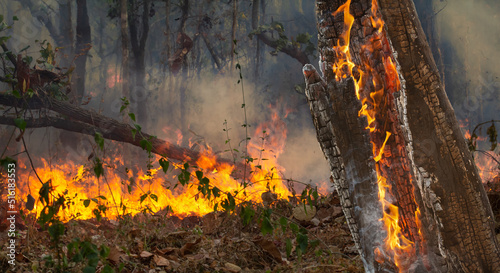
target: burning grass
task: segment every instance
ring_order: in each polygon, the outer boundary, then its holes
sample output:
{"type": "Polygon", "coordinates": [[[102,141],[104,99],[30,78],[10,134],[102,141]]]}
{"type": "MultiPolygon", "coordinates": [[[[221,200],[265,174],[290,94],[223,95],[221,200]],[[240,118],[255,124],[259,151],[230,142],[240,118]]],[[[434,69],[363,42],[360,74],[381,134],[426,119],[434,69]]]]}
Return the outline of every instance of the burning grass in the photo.
{"type": "MultiPolygon", "coordinates": [[[[106,265],[118,272],[288,272],[299,268],[304,272],[363,272],[362,264],[356,252],[340,209],[338,197],[328,196],[316,204],[318,212],[315,216],[316,221],[301,222],[293,218],[292,209],[295,205],[285,200],[277,200],[268,207],[254,207],[256,216],[245,225],[242,220],[241,205],[236,209],[236,213],[214,212],[201,216],[192,216],[181,219],[175,216],[167,216],[162,212],[155,214],[141,213],[120,217],[116,220],[72,220],[64,223],[65,231],[61,238],[62,251],[69,253],[68,246],[77,238],[83,242],[89,242],[103,249],[109,249],[107,256],[99,259],[96,272],[103,272],[106,265]],[[297,255],[300,245],[294,243],[299,237],[292,227],[292,223],[307,235],[309,243],[305,252],[297,255]],[[263,235],[261,225],[262,217],[269,208],[275,212],[270,216],[271,222],[275,224],[272,233],[263,235]],[[279,224],[281,218],[287,219],[286,228],[279,224]],[[288,241],[294,242],[293,247],[289,250],[288,241]]],[[[56,255],[48,232],[43,230],[29,217],[19,225],[20,234],[19,253],[16,257],[18,272],[46,272],[50,263],[47,257],[56,255]]],[[[86,262],[81,263],[69,262],[67,271],[72,272],[82,272],[86,262]]],[[[9,268],[5,260],[1,260],[0,267],[4,270],[9,268]]],[[[2,238],[2,245],[6,238],[2,238]]]]}

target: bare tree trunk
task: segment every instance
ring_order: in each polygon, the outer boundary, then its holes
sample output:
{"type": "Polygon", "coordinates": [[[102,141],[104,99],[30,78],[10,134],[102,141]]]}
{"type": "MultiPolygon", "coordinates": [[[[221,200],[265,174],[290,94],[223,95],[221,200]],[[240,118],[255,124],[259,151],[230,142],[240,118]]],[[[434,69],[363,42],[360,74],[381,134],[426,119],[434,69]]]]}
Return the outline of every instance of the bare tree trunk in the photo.
{"type": "Polygon", "coordinates": [[[172,46],[171,38],[170,17],[170,0],[166,0],[165,3],[165,12],[166,16],[165,29],[165,48],[164,53],[166,57],[165,62],[163,68],[164,73],[167,69],[170,70],[170,66],[169,64],[171,56],[172,46]]]}
{"type": "Polygon", "coordinates": [[[122,91],[122,95],[128,98],[130,97],[130,91],[129,80],[130,75],[129,70],[129,61],[128,63],[129,55],[129,42],[127,22],[128,21],[127,10],[127,0],[120,0],[120,23],[121,37],[121,41],[122,55],[121,53],[122,61],[121,77],[122,91]]]}
{"type": "Polygon", "coordinates": [[[60,38],[56,41],[59,47],[62,47],[61,51],[63,55],[63,58],[61,58],[62,63],[60,65],[63,67],[69,68],[70,64],[70,60],[73,58],[74,50],[74,36],[72,18],[72,14],[71,1],[67,0],[68,1],[61,1],[59,4],[59,27],[60,31],[59,36],[60,38]]]}
{"type": "Polygon", "coordinates": [[[231,46],[231,64],[230,71],[232,72],[234,68],[234,56],[235,46],[236,36],[237,16],[238,9],[237,6],[237,0],[233,0],[233,4],[232,21],[231,42],[230,40],[231,46]]]}
{"type": "MultiPolygon", "coordinates": [[[[252,5],[252,27],[253,29],[257,29],[259,25],[259,6],[260,0],[253,0],[252,5]]],[[[260,53],[260,39],[256,39],[255,44],[256,42],[256,50],[255,52],[256,56],[254,66],[254,78],[257,79],[259,74],[260,53]]]]}
{"type": "Polygon", "coordinates": [[[136,2],[132,0],[128,0],[128,22],[129,26],[131,47],[133,55],[134,70],[129,72],[134,72],[134,82],[132,85],[134,89],[131,98],[135,106],[134,112],[135,111],[139,122],[145,126],[147,125],[148,117],[147,118],[148,110],[148,98],[149,96],[147,88],[145,84],[145,48],[149,32],[149,22],[150,0],[146,0],[142,1],[142,13],[140,17],[140,24],[138,24],[139,18],[138,14],[135,14],[139,7],[136,2]],[[141,30],[139,33],[139,26],[141,30]]]}
{"type": "Polygon", "coordinates": [[[368,272],[496,272],[500,270],[500,251],[495,237],[493,216],[484,189],[439,78],[436,66],[411,0],[380,0],[380,8],[376,0],[349,0],[343,3],[335,0],[317,0],[320,64],[324,79],[311,65],[304,66],[307,88],[306,92],[321,147],[331,166],[332,180],[339,194],[347,222],[368,272]]]}
{"type": "Polygon", "coordinates": [[[72,77],[75,79],[74,84],[74,90],[76,98],[75,102],[80,103],[84,95],[85,87],[86,70],[86,66],[88,51],[90,47],[91,39],[91,31],[86,0],[77,0],[77,14],[76,37],[76,42],[75,49],[77,56],[75,63],[76,66],[75,71],[75,75],[72,77]]]}
{"type": "MultiPolygon", "coordinates": [[[[179,95],[180,120],[181,124],[181,131],[184,136],[187,132],[187,123],[186,112],[187,86],[188,80],[187,82],[189,67],[188,69],[188,64],[187,55],[183,56],[181,71],[182,78],[180,82],[179,95]]],[[[185,35],[185,26],[188,18],[190,6],[189,0],[183,0],[181,7],[181,16],[179,28],[178,33],[181,35],[185,35]]],[[[180,47],[184,47],[184,43],[182,43],[180,47]]]]}

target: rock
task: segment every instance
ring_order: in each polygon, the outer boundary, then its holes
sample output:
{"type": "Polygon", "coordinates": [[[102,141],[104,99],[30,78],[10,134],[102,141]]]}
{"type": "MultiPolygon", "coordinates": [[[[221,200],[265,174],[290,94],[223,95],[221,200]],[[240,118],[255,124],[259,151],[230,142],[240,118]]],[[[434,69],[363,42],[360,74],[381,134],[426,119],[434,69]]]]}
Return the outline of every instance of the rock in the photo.
{"type": "Polygon", "coordinates": [[[236,273],[241,271],[242,269],[238,266],[234,264],[227,262],[225,264],[225,269],[229,271],[230,272],[236,273]]]}
{"type": "Polygon", "coordinates": [[[298,206],[293,209],[293,217],[298,220],[301,221],[307,221],[307,222],[312,220],[316,214],[316,208],[313,206],[306,205],[304,206],[303,204],[298,206]]]}
{"type": "Polygon", "coordinates": [[[320,220],[316,218],[313,218],[311,221],[311,223],[315,226],[319,226],[320,222],[320,220]]]}

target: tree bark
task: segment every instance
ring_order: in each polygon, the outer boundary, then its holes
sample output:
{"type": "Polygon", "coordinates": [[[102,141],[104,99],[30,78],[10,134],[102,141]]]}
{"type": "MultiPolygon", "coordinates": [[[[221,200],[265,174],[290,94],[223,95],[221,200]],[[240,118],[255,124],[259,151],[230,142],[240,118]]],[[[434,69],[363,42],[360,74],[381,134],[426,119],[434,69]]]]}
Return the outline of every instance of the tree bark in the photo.
{"type": "Polygon", "coordinates": [[[231,65],[230,69],[231,73],[234,68],[234,56],[235,46],[236,36],[237,16],[238,8],[237,4],[237,0],[232,0],[233,2],[232,22],[231,39],[230,44],[231,42],[231,52],[230,56],[231,60],[231,65]]]}
{"type": "Polygon", "coordinates": [[[496,272],[500,271],[500,248],[494,232],[494,217],[479,175],[457,121],[455,114],[446,94],[430,49],[419,21],[412,1],[406,0],[397,1],[381,0],[380,4],[384,17],[388,23],[387,28],[395,49],[398,53],[403,75],[406,81],[408,97],[408,120],[414,139],[415,162],[418,167],[419,175],[423,176],[425,183],[419,190],[425,205],[428,209],[427,219],[436,229],[431,233],[443,240],[433,242],[446,262],[449,272],[496,272]],[[435,146],[432,150],[426,146],[429,142],[435,146]],[[430,197],[435,196],[433,203],[430,197]]]}
{"type": "Polygon", "coordinates": [[[131,98],[135,106],[134,110],[137,116],[138,120],[141,124],[147,124],[148,120],[147,113],[148,99],[149,95],[145,83],[145,48],[149,32],[149,23],[150,1],[146,0],[142,1],[142,13],[140,17],[140,24],[138,24],[139,15],[135,13],[138,8],[135,1],[131,0],[128,0],[128,12],[130,37],[131,47],[133,55],[134,69],[135,80],[133,84],[134,92],[131,98]],[[141,28],[139,33],[139,27],[141,28]]]}
{"type": "Polygon", "coordinates": [[[127,8],[127,0],[120,0],[120,28],[121,32],[122,64],[121,82],[122,86],[122,95],[126,97],[130,97],[130,89],[128,80],[130,76],[129,69],[129,61],[128,63],[129,56],[129,42],[127,22],[128,21],[127,8]]]}
{"type": "Polygon", "coordinates": [[[339,194],[348,225],[362,257],[367,272],[497,272],[500,268],[500,251],[495,237],[493,216],[482,184],[441,83],[437,69],[411,0],[379,0],[380,8],[375,0],[321,1],[317,0],[320,64],[324,79],[310,64],[304,67],[307,88],[306,92],[321,148],[330,164],[333,183],[339,194]],[[389,247],[388,240],[395,232],[400,247],[389,247]],[[394,226],[384,227],[387,215],[398,220],[394,226]],[[379,22],[378,18],[385,19],[385,26],[379,22]],[[352,27],[347,23],[352,15],[352,27]],[[354,67],[349,71],[348,62],[354,67]]]}
{"type": "Polygon", "coordinates": [[[75,62],[75,74],[73,78],[75,79],[74,83],[75,101],[78,105],[82,101],[84,94],[85,88],[86,68],[86,64],[88,52],[90,48],[91,38],[91,31],[86,0],[77,0],[77,13],[76,36],[76,43],[75,48],[77,56],[75,62]]]}

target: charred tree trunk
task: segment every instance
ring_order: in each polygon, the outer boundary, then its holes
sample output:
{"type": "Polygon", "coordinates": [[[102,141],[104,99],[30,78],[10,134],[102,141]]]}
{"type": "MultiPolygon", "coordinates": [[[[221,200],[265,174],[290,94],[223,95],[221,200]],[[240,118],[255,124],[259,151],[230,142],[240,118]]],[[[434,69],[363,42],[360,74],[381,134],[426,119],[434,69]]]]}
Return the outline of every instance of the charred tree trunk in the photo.
{"type": "Polygon", "coordinates": [[[304,66],[307,87],[306,92],[321,148],[330,164],[333,182],[339,194],[347,222],[368,272],[496,272],[500,270],[500,249],[494,233],[494,219],[482,184],[443,87],[429,47],[411,0],[351,0],[345,1],[317,0],[320,64],[323,77],[310,65],[304,66]]]}

